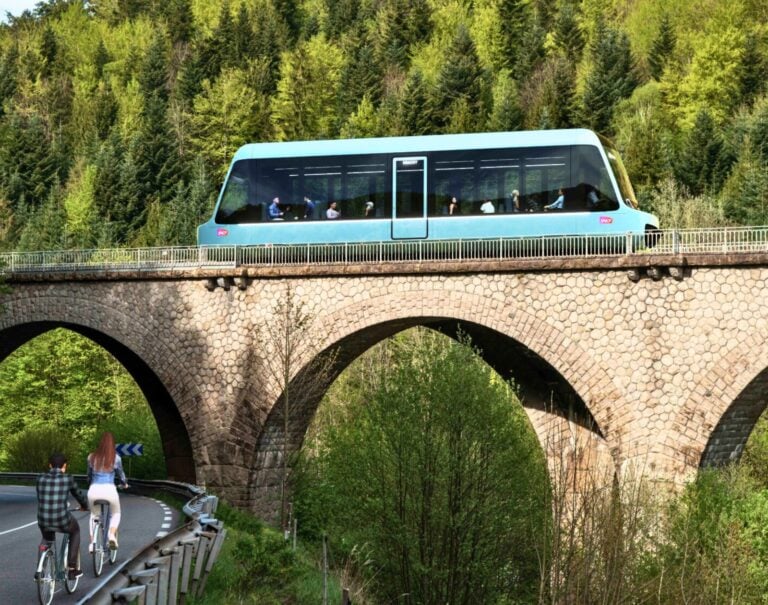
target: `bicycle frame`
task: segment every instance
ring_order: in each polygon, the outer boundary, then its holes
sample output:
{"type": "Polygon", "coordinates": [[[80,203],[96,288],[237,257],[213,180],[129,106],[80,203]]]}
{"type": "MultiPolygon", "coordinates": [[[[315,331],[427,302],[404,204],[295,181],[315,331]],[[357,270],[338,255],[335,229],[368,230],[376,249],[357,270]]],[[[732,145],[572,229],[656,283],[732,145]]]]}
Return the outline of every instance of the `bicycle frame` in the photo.
{"type": "Polygon", "coordinates": [[[95,514],[91,529],[92,537],[92,556],[95,577],[99,577],[102,573],[105,557],[109,560],[110,564],[114,563],[116,559],[116,550],[109,548],[108,530],[111,516],[109,502],[105,500],[95,500],[94,506],[99,505],[99,513],[95,514]]]}
{"type": "Polygon", "coordinates": [[[41,605],[49,605],[56,590],[56,582],[63,582],[68,593],[74,593],[80,579],[69,580],[68,573],[67,555],[69,546],[69,534],[62,532],[57,549],[56,537],[52,541],[44,540],[40,543],[39,551],[40,553],[35,575],[35,579],[38,584],[38,594],[41,605]],[[49,572],[47,562],[50,557],[53,567],[52,573],[49,572]]]}

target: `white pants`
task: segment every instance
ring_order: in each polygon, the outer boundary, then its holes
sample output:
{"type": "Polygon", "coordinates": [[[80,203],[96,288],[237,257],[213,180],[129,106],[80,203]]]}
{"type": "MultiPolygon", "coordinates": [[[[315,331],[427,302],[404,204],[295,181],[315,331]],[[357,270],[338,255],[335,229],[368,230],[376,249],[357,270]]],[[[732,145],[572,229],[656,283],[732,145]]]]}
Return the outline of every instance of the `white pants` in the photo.
{"type": "Polygon", "coordinates": [[[90,526],[93,527],[94,519],[100,508],[94,505],[95,500],[107,500],[110,504],[110,520],[109,529],[116,531],[120,522],[121,515],[120,502],[115,484],[99,484],[95,483],[90,486],[87,494],[89,507],[91,511],[90,522],[90,526]]]}

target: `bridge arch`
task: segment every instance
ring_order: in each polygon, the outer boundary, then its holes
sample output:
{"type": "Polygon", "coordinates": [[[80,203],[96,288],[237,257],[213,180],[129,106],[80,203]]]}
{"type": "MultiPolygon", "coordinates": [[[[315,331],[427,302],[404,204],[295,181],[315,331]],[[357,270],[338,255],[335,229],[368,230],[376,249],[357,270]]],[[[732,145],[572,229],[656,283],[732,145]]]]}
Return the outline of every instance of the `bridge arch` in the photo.
{"type": "Polygon", "coordinates": [[[764,330],[752,332],[724,353],[693,389],[692,394],[679,413],[675,426],[678,430],[679,446],[687,467],[683,472],[687,475],[695,469],[722,465],[739,460],[745,445],[760,416],[768,405],[764,394],[768,391],[768,333],[764,330]]]}
{"type": "MultiPolygon", "coordinates": [[[[623,398],[608,374],[590,354],[558,329],[528,312],[522,305],[499,296],[489,297],[471,293],[440,289],[415,289],[394,294],[387,294],[340,306],[330,313],[315,318],[316,341],[319,349],[338,351],[338,362],[332,381],[356,358],[373,345],[403,330],[417,326],[429,327],[455,337],[458,328],[469,334],[480,349],[482,358],[505,378],[513,378],[520,388],[524,407],[546,455],[551,439],[588,439],[601,464],[617,468],[621,446],[621,436],[611,431],[614,409],[628,410],[623,398]]],[[[298,451],[321,398],[306,402],[306,409],[293,412],[288,436],[284,435],[278,393],[265,420],[251,481],[253,506],[262,511],[271,510],[274,515],[275,492],[279,489],[283,439],[288,439],[288,452],[298,451]]]]}
{"type": "Polygon", "coordinates": [[[4,301],[6,313],[0,314],[0,362],[15,350],[41,334],[59,328],[67,329],[85,336],[105,349],[122,364],[135,381],[147,400],[158,427],[169,477],[195,483],[196,469],[188,426],[177,403],[189,395],[184,392],[189,383],[174,387],[174,381],[168,379],[184,371],[184,366],[173,350],[153,335],[151,328],[138,314],[133,315],[129,308],[107,305],[97,297],[80,297],[66,305],[68,312],[54,312],[61,305],[51,305],[47,296],[40,296],[30,299],[16,299],[12,296],[4,301]],[[142,342],[150,348],[142,347],[142,342]]]}

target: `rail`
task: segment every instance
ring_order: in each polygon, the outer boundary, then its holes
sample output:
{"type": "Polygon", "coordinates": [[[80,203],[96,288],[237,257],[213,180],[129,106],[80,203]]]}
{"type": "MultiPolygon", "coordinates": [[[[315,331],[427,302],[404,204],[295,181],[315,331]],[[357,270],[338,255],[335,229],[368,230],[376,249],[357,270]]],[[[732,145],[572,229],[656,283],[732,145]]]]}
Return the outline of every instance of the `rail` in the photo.
{"type": "MultiPolygon", "coordinates": [[[[160,490],[191,498],[183,507],[184,514],[190,518],[189,522],[148,545],[137,555],[116,567],[105,580],[78,601],[78,605],[110,605],[114,603],[135,603],[139,605],[168,605],[185,602],[187,598],[203,594],[207,578],[217,558],[226,536],[223,523],[213,517],[219,500],[197,486],[169,481],[147,481],[131,479],[131,491],[160,490]]],[[[28,483],[35,480],[37,473],[0,473],[0,478],[28,483]]],[[[75,479],[84,479],[83,475],[75,475],[75,479]]]]}
{"type": "Polygon", "coordinates": [[[652,253],[661,254],[724,254],[768,252],[768,226],[685,230],[661,230],[646,234],[601,234],[562,236],[451,240],[417,240],[353,243],[240,246],[226,246],[102,249],[1,253],[0,258],[0,275],[49,272],[144,271],[231,268],[246,266],[278,266],[401,263],[457,262],[461,261],[531,259],[561,257],[630,256],[652,253]]]}

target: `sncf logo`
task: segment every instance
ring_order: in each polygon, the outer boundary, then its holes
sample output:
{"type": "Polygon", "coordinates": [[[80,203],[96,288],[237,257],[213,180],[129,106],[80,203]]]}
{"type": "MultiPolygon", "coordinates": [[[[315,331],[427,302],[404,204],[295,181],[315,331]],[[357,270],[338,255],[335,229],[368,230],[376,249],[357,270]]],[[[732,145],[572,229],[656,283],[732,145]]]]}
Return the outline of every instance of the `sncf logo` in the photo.
{"type": "Polygon", "coordinates": [[[228,236],[229,233],[227,229],[223,228],[219,228],[217,231],[217,236],[219,237],[223,237],[228,236]]]}
{"type": "Polygon", "coordinates": [[[600,224],[611,224],[613,221],[612,217],[606,216],[600,216],[599,219],[600,224]]]}

